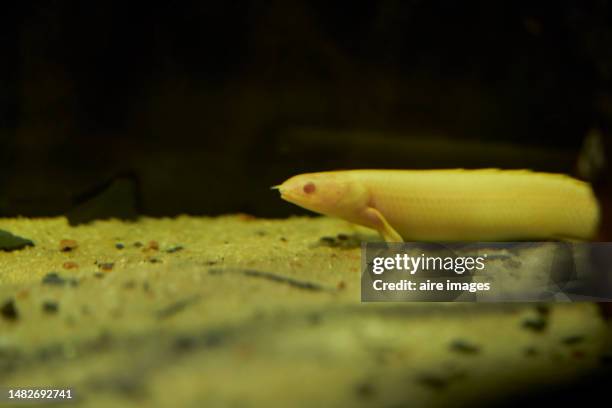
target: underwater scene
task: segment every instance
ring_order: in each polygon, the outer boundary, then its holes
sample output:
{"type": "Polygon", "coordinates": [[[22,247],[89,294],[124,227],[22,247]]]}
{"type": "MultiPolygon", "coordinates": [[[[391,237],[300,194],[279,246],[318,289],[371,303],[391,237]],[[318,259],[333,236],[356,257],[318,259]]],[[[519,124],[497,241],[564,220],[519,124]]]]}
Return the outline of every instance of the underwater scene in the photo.
{"type": "Polygon", "coordinates": [[[612,10],[611,2],[449,1],[276,1],[141,3],[112,1],[27,1],[6,5],[1,13],[0,116],[0,407],[44,406],[89,407],[509,407],[520,405],[570,406],[608,398],[612,369],[612,10]]]}

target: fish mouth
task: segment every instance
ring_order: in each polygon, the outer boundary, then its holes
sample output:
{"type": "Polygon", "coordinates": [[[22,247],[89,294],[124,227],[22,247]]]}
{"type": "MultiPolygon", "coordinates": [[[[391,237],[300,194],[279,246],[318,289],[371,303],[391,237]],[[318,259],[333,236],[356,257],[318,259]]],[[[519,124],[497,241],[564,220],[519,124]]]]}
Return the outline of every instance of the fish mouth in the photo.
{"type": "Polygon", "coordinates": [[[281,199],[294,204],[299,205],[300,199],[301,198],[291,191],[280,189],[279,190],[281,199]]]}
{"type": "Polygon", "coordinates": [[[299,193],[292,188],[288,188],[288,186],[284,184],[276,185],[269,188],[272,190],[278,190],[280,194],[281,199],[299,206],[303,206],[300,204],[303,200],[299,193]]]}
{"type": "Polygon", "coordinates": [[[284,189],[282,184],[278,185],[275,185],[270,187],[271,190],[278,190],[281,198],[287,201],[291,201],[290,197],[290,193],[288,196],[287,192],[288,193],[286,189],[284,189]]]}
{"type": "Polygon", "coordinates": [[[280,185],[275,185],[270,187],[271,190],[277,190],[280,194],[282,199],[283,197],[284,199],[285,192],[286,194],[286,189],[284,189],[282,184],[278,184],[280,185]]]}

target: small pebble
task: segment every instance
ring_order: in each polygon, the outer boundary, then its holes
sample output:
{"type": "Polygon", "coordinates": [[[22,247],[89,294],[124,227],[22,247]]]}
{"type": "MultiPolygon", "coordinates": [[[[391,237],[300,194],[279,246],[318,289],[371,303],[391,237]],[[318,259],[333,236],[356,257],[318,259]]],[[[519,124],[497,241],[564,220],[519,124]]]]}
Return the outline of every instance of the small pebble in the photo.
{"type": "Polygon", "coordinates": [[[529,318],[523,320],[522,325],[525,329],[531,330],[537,332],[541,332],[545,330],[547,326],[548,322],[545,318],[540,316],[541,317],[529,318]]]}
{"type": "Polygon", "coordinates": [[[173,247],[172,247],[166,250],[167,253],[174,253],[180,251],[184,249],[184,247],[180,245],[177,246],[173,247]]]}
{"type": "Polygon", "coordinates": [[[326,245],[334,246],[336,245],[336,241],[333,237],[325,236],[323,237],[321,237],[319,241],[320,243],[326,245]]]}
{"type": "Polygon", "coordinates": [[[153,240],[152,240],[150,241],[149,241],[145,250],[152,250],[156,251],[159,250],[159,245],[157,241],[153,240]]]}
{"type": "Polygon", "coordinates": [[[74,269],[78,268],[78,264],[76,262],[70,261],[68,261],[63,263],[63,268],[66,269],[74,269]]]}
{"type": "Polygon", "coordinates": [[[18,311],[15,305],[15,303],[13,299],[8,299],[0,308],[0,315],[5,319],[11,321],[15,321],[18,319],[19,315],[18,311]]]}
{"type": "Polygon", "coordinates": [[[46,301],[42,304],[42,308],[44,312],[49,314],[53,314],[57,313],[59,309],[59,305],[57,302],[53,301],[46,301]]]}
{"type": "Polygon", "coordinates": [[[77,241],[69,239],[65,239],[61,240],[59,245],[60,251],[64,252],[68,252],[73,250],[77,248],[79,246],[78,245],[77,241]]]}
{"type": "Polygon", "coordinates": [[[159,259],[154,257],[152,257],[147,260],[151,263],[159,263],[163,262],[159,259]]]}
{"type": "Polygon", "coordinates": [[[112,271],[113,267],[114,267],[114,263],[99,263],[98,265],[100,269],[106,272],[112,271]]]}
{"type": "Polygon", "coordinates": [[[357,248],[361,246],[361,241],[356,237],[340,233],[336,237],[326,236],[320,238],[318,244],[321,246],[326,246],[335,248],[348,249],[357,248]]]}
{"type": "Polygon", "coordinates": [[[140,242],[138,241],[134,243],[133,246],[137,248],[139,248],[143,246],[144,245],[140,242]]]}
{"type": "Polygon", "coordinates": [[[286,239],[288,238],[283,237],[280,237],[280,241],[285,242],[289,241],[286,239]]]}
{"type": "Polygon", "coordinates": [[[116,243],[115,246],[115,248],[120,250],[125,248],[124,244],[120,243],[116,243]]]}
{"type": "Polygon", "coordinates": [[[65,279],[61,278],[58,274],[54,272],[49,273],[43,277],[42,282],[43,284],[54,285],[62,285],[66,283],[65,279]]]}
{"type": "Polygon", "coordinates": [[[178,351],[184,351],[193,349],[196,345],[197,344],[197,340],[195,338],[187,336],[180,336],[175,339],[173,343],[173,348],[177,350],[178,351]]]}
{"type": "Polygon", "coordinates": [[[566,345],[574,345],[583,342],[584,338],[583,336],[579,335],[575,335],[573,336],[569,336],[562,339],[562,343],[566,345]]]}
{"type": "Polygon", "coordinates": [[[75,278],[66,279],[62,277],[56,272],[51,272],[44,276],[42,280],[42,284],[49,285],[63,286],[64,285],[69,284],[72,286],[78,286],[78,282],[75,278]]]}
{"type": "Polygon", "coordinates": [[[452,342],[450,346],[450,349],[457,352],[465,354],[475,354],[479,352],[480,351],[480,347],[471,343],[459,339],[452,342]]]}

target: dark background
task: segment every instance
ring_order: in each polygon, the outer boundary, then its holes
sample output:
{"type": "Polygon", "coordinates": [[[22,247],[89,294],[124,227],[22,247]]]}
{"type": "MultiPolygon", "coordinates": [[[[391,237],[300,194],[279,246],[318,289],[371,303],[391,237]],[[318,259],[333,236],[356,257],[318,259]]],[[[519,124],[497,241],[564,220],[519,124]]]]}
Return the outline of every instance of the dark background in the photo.
{"type": "MultiPolygon", "coordinates": [[[[169,3],[37,1],[3,6],[0,21],[2,53],[0,77],[0,216],[40,216],[68,214],[73,224],[107,216],[133,217],[137,214],[160,216],[245,212],[260,216],[284,216],[302,211],[280,200],[268,187],[300,172],[352,168],[505,167],[576,173],[576,160],[586,134],[598,130],[606,142],[612,113],[612,51],[611,4],[606,1],[411,1],[251,1],[221,2],[189,1],[169,3]]],[[[597,182],[609,185],[610,176],[604,173],[597,182]]]]}

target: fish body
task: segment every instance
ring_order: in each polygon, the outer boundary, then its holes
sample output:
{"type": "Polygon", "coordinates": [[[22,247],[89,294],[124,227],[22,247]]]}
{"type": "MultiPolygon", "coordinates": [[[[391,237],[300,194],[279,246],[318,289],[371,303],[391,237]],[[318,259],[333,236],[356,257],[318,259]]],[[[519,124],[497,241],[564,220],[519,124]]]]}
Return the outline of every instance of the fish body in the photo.
{"type": "Polygon", "coordinates": [[[518,170],[483,169],[476,170],[445,169],[441,170],[351,170],[301,174],[289,179],[277,187],[283,199],[315,212],[336,217],[377,230],[386,241],[490,241],[559,239],[588,240],[596,234],[600,218],[598,203],[589,184],[565,175],[518,170]]]}

